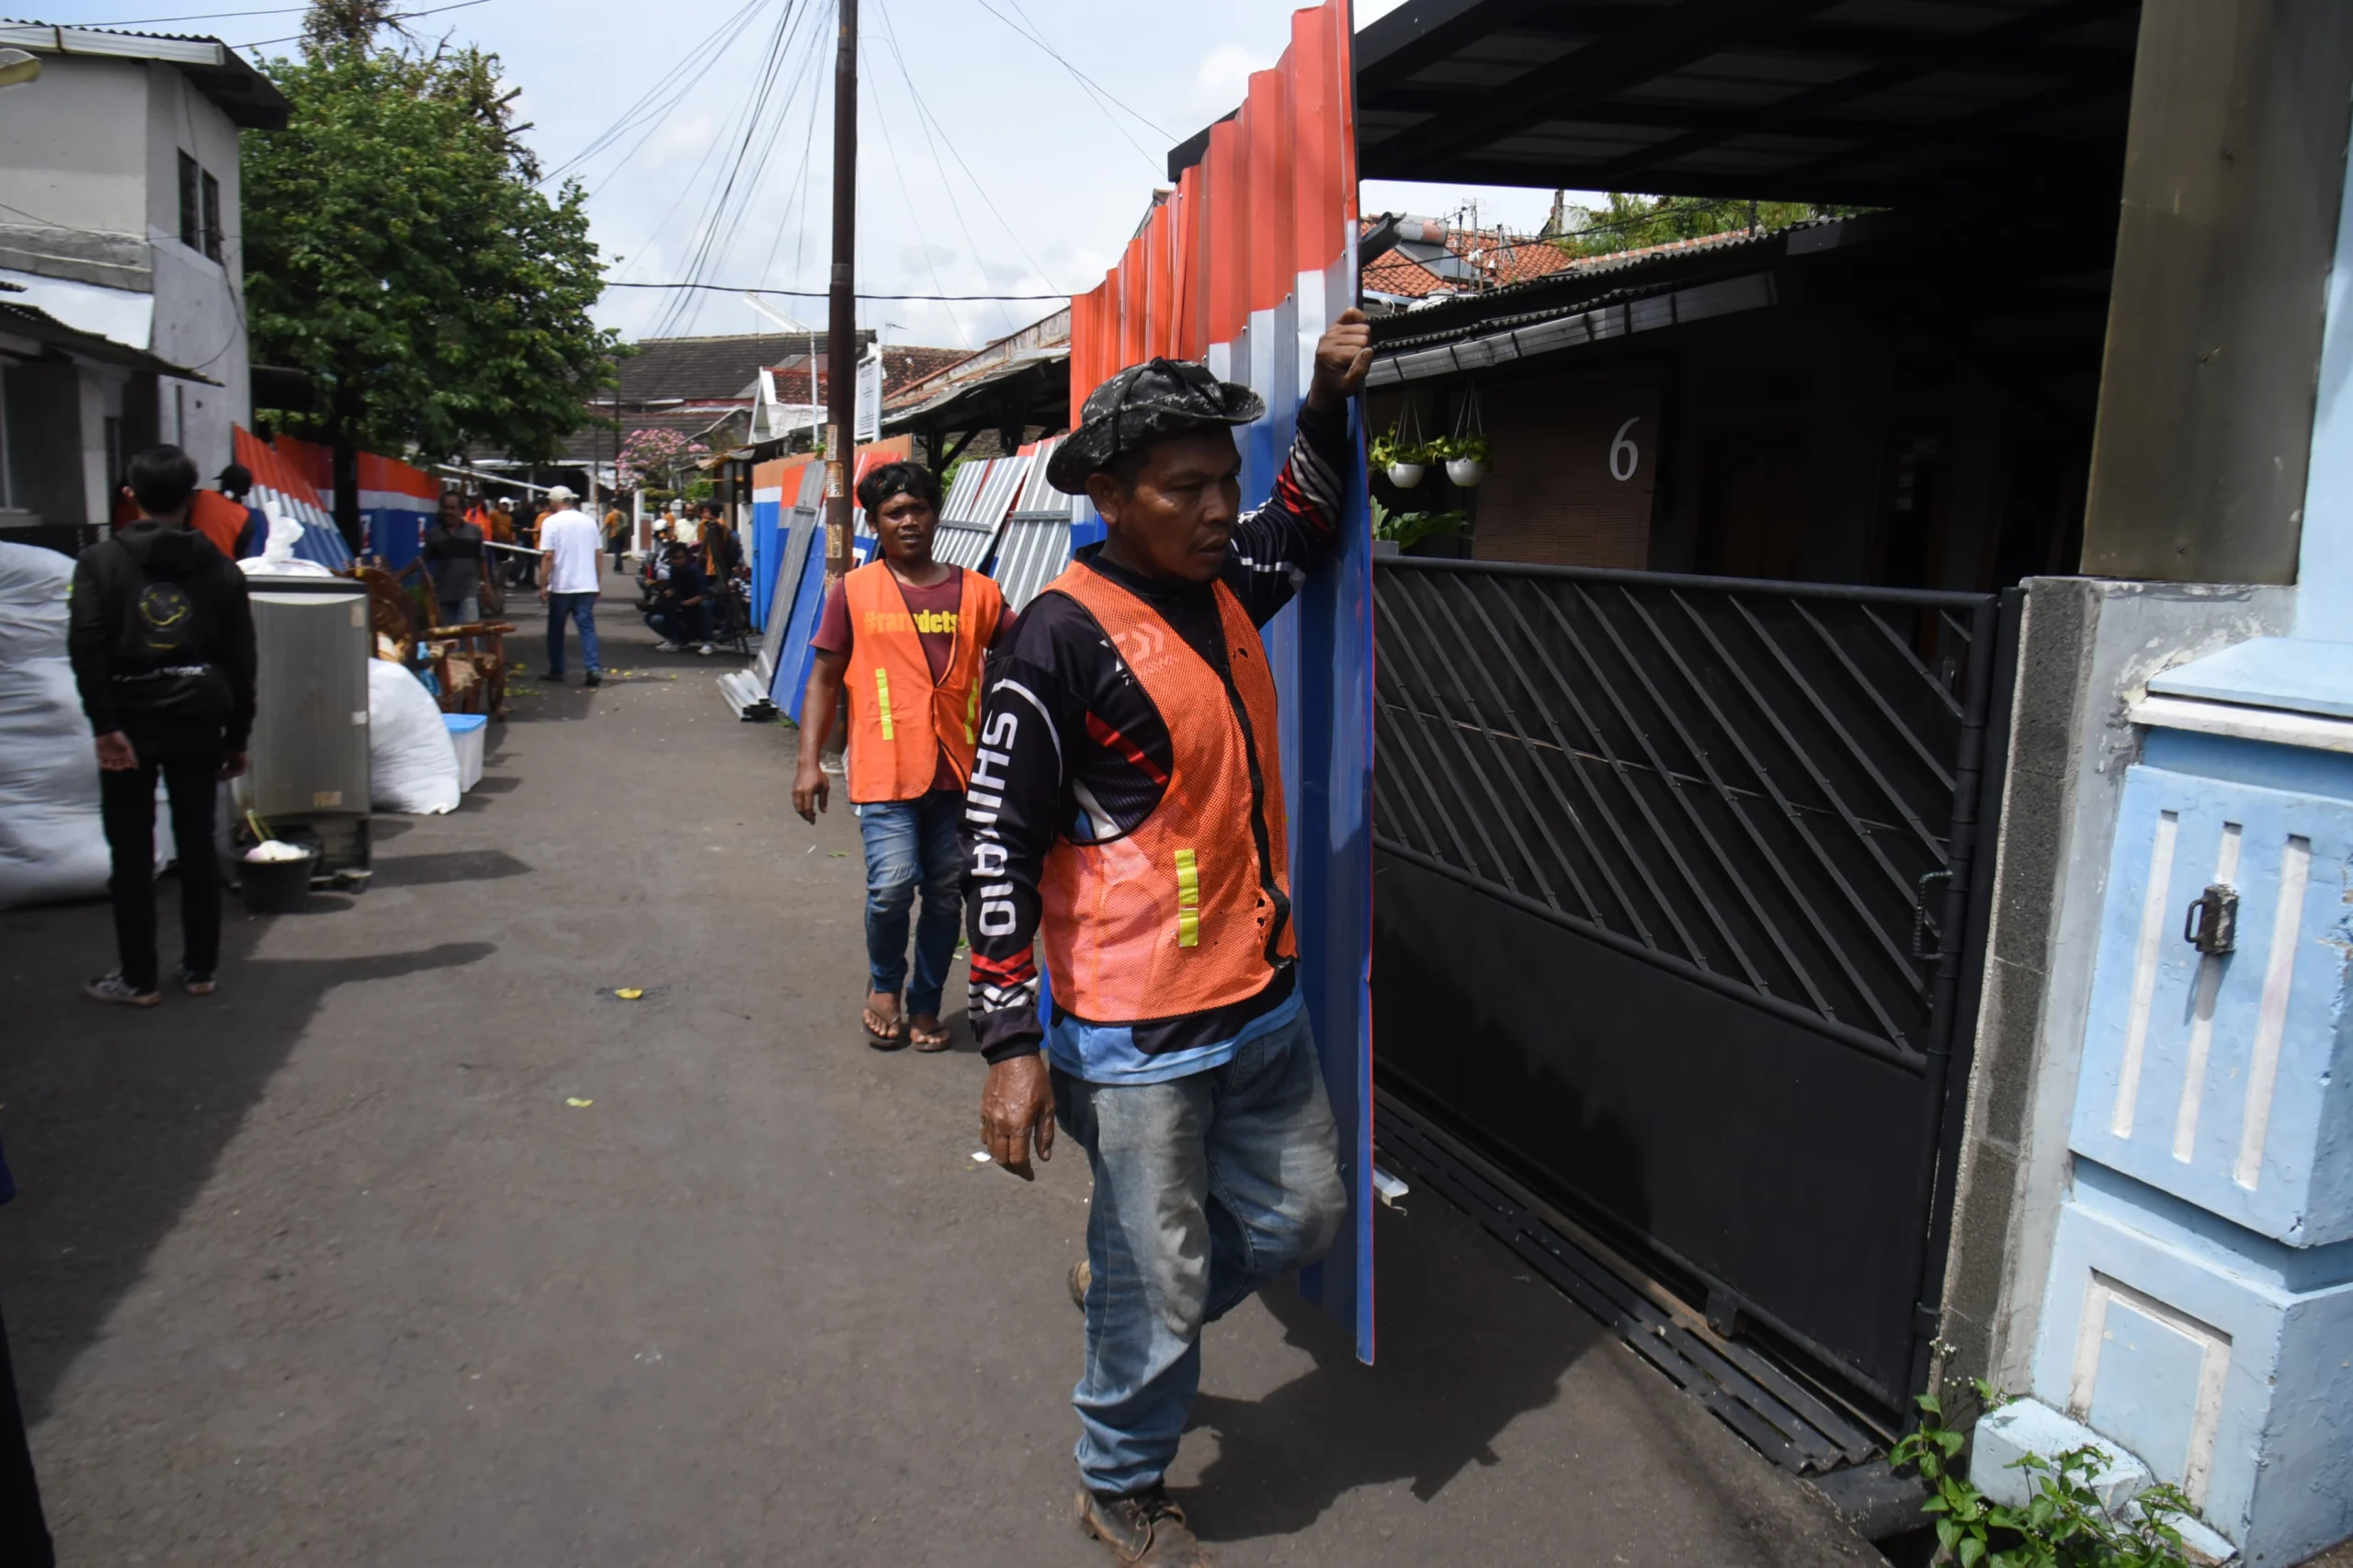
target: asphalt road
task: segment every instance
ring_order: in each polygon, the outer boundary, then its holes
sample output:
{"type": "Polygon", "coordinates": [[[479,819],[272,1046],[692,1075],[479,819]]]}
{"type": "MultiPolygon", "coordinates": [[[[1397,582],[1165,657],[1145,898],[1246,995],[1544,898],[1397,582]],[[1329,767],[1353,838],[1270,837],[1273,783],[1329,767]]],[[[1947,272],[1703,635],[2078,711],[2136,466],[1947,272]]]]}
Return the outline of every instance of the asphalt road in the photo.
{"type": "MultiPolygon", "coordinates": [[[[715,692],[716,661],[659,656],[620,602],[607,601],[608,687],[529,691],[494,737],[486,781],[452,816],[381,820],[374,890],[268,921],[232,915],[221,994],[139,1014],[88,1005],[75,987],[112,963],[101,904],[0,914],[0,1123],[23,1196],[0,1214],[0,1293],[65,1563],[493,1565],[810,1564],[1083,1565],[1109,1560],[1069,1522],[1078,1326],[1062,1278],[1079,1244],[1088,1181],[1074,1149],[1029,1186],[973,1163],[981,1074],[951,989],[956,1052],[877,1054],[859,1042],[861,864],[847,811],[805,828],[787,803],[793,732],[736,722],[715,692]]],[[[1379,1221],[1381,1365],[1371,1369],[1286,1288],[1210,1330],[1204,1396],[1173,1483],[1227,1564],[1871,1564],[1879,1560],[1829,1513],[1442,1201],[1418,1197],[1379,1221]]]]}

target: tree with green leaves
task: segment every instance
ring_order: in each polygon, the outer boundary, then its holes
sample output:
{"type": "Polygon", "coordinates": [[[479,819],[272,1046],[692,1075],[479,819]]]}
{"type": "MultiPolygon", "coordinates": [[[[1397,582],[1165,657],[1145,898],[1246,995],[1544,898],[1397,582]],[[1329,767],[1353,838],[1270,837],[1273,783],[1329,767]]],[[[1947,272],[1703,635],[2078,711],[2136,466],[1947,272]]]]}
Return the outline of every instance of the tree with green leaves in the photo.
{"type": "Polygon", "coordinates": [[[1599,209],[1568,208],[1560,230],[1546,236],[1569,255],[1580,257],[1608,255],[1751,228],[1761,233],[1814,219],[1851,215],[1864,209],[1790,202],[1658,197],[1612,191],[1599,209]]]}
{"type": "Polygon", "coordinates": [[[544,195],[535,157],[520,141],[496,57],[472,49],[425,48],[404,35],[381,45],[379,30],[398,24],[383,0],[315,0],[298,56],[272,61],[265,70],[294,107],[286,130],[245,132],[242,159],[245,280],[255,358],[307,370],[316,391],[312,410],[280,415],[278,424],[335,450],[335,520],[355,541],[358,526],[356,453],[364,449],[443,459],[479,440],[527,460],[552,458],[563,437],[592,421],[591,400],[612,382],[617,337],[590,320],[603,272],[576,183],[544,195]]]}

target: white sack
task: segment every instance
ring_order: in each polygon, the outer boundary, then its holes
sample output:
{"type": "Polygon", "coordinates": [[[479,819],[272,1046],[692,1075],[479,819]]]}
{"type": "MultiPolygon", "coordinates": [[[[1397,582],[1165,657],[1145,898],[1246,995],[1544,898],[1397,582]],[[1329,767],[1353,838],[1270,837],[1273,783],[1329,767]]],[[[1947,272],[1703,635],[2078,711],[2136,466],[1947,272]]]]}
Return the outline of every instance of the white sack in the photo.
{"type": "MultiPolygon", "coordinates": [[[[74,562],[49,549],[0,542],[0,908],[103,895],[110,874],[110,858],[103,835],[96,751],[72,673],[66,649],[67,599],[74,562]]],[[[156,836],[158,870],[171,860],[172,842],[159,779],[156,836]]]]}
{"type": "Polygon", "coordinates": [[[459,764],[438,705],[421,682],[403,666],[380,658],[369,661],[371,804],[380,811],[440,814],[455,810],[461,797],[459,764]]]}
{"type": "Polygon", "coordinates": [[[111,866],[100,823],[98,771],[89,726],[81,708],[66,653],[67,597],[74,562],[61,553],[37,547],[0,542],[0,908],[103,894],[111,866]]]}
{"type": "Polygon", "coordinates": [[[291,575],[323,577],[335,574],[323,564],[296,557],[292,552],[303,535],[302,525],[280,509],[264,507],[268,526],[264,551],[260,555],[242,560],[236,563],[249,576],[291,575]]]}

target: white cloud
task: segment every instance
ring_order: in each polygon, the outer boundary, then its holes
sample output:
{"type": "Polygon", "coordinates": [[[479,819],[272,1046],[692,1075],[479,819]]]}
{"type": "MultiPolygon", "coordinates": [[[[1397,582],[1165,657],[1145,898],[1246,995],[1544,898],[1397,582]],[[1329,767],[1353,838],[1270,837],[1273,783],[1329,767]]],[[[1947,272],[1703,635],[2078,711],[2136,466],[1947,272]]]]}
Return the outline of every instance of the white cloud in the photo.
{"type": "Polygon", "coordinates": [[[1211,51],[1199,63],[1193,85],[1192,108],[1202,113],[1219,116],[1239,106],[1247,93],[1249,74],[1270,67],[1273,60],[1237,44],[1225,44],[1211,51]]]}
{"type": "Polygon", "coordinates": [[[661,166],[671,163],[699,157],[710,146],[715,135],[715,122],[709,114],[698,112],[685,117],[666,119],[655,128],[647,142],[643,155],[650,166],[661,166]]]}

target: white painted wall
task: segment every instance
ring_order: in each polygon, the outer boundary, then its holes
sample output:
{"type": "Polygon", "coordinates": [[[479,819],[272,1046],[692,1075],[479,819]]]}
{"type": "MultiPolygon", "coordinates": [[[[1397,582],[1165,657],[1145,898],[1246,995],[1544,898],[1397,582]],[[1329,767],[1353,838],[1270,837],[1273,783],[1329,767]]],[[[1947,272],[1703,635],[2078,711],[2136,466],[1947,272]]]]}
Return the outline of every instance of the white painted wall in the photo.
{"type": "Polygon", "coordinates": [[[149,62],[146,104],[147,215],[153,261],[154,319],[152,352],[223,383],[219,387],[165,379],[159,392],[163,437],[186,448],[208,479],[232,460],[231,424],[250,422],[249,364],[242,291],[242,235],[237,130],[225,115],[167,63],[149,62]],[[224,230],[222,263],[179,241],[177,155],[184,150],[221,183],[224,230]]]}
{"type": "Polygon", "coordinates": [[[147,233],[148,66],[146,62],[43,54],[40,79],[0,92],[0,202],[16,210],[0,210],[0,224],[42,223],[139,238],[147,233]]]}
{"type": "MultiPolygon", "coordinates": [[[[169,63],[44,54],[41,78],[0,94],[0,274],[28,286],[19,298],[68,324],[149,352],[222,384],[166,378],[158,386],[155,426],[164,439],[185,447],[209,478],[233,459],[232,425],[250,422],[249,358],[242,286],[242,222],[238,131],[228,117],[169,63]],[[184,150],[221,183],[223,258],[217,262],[180,239],[178,160],[184,150]]],[[[108,472],[104,419],[120,415],[129,375],[111,369],[85,370],[82,381],[80,462],[91,522],[108,517],[114,476],[108,472]]]]}

